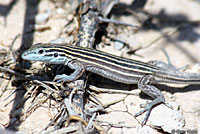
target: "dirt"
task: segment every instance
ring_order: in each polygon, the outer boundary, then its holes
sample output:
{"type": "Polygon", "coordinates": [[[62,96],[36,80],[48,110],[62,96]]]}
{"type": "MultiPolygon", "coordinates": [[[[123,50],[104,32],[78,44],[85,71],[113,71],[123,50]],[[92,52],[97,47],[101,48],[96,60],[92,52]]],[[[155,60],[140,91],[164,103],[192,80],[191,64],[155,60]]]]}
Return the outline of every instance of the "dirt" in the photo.
{"type": "MultiPolygon", "coordinates": [[[[116,8],[113,12],[112,18],[117,20],[135,25],[142,26],[138,29],[125,26],[109,24],[107,28],[108,34],[107,36],[113,38],[113,40],[104,36],[102,38],[102,42],[98,45],[97,49],[120,56],[131,59],[140,60],[146,62],[153,60],[161,61],[168,63],[167,57],[163,51],[166,51],[172,65],[179,68],[189,65],[190,66],[182,70],[196,73],[200,73],[200,68],[199,64],[200,58],[200,7],[200,2],[196,0],[175,0],[171,1],[161,0],[149,0],[139,9],[132,6],[133,1],[121,0],[120,3],[128,7],[125,14],[121,14],[126,11],[119,10],[120,14],[116,13],[116,8]],[[120,44],[117,39],[125,43],[120,44]],[[123,48],[118,48],[121,44],[123,48]]],[[[138,95],[141,90],[135,89],[136,95],[113,94],[103,93],[97,95],[104,105],[116,101],[120,101],[106,108],[108,113],[99,115],[96,117],[104,123],[100,125],[104,133],[157,133],[187,131],[197,132],[200,128],[200,118],[199,114],[200,108],[200,86],[170,85],[166,87],[161,85],[161,89],[167,101],[175,106],[176,116],[173,111],[170,115],[165,115],[165,111],[170,110],[164,105],[159,106],[156,112],[152,109],[152,113],[146,126],[141,127],[140,123],[144,115],[135,119],[134,114],[140,110],[140,103],[146,103],[147,100],[138,95]],[[179,125],[175,128],[171,127],[171,121],[163,122],[165,119],[163,116],[175,119],[181,119],[174,123],[174,126],[179,125]],[[153,121],[158,120],[158,123],[153,121]],[[154,119],[157,117],[160,119],[154,119]]],[[[39,42],[44,43],[62,37],[67,39],[69,30],[78,28],[75,23],[66,28],[66,24],[73,18],[74,9],[67,1],[56,1],[42,0],[38,2],[38,6],[32,1],[15,0],[11,1],[0,0],[0,50],[5,49],[11,52],[9,49],[13,41],[18,34],[19,36],[14,43],[12,50],[16,51],[21,48],[23,43],[25,48],[29,45],[34,44],[39,42]],[[41,17],[45,20],[37,20],[34,25],[33,17],[39,15],[47,15],[47,18],[41,17]],[[35,28],[35,32],[31,31],[35,28]],[[25,8],[32,7],[29,9],[25,8]]],[[[29,106],[33,104],[34,98],[28,99],[22,109],[18,111],[12,111],[14,103],[23,98],[23,90],[16,94],[14,91],[19,88],[12,83],[13,75],[6,75],[1,70],[0,75],[1,98],[0,96],[0,123],[3,129],[17,118],[10,116],[12,112],[16,112],[16,114],[23,113],[27,110],[29,106]]],[[[48,124],[52,117],[56,112],[48,108],[48,103],[44,103],[41,107],[39,107],[22,123],[17,121],[17,125],[11,128],[24,133],[38,133],[48,124]]],[[[68,42],[76,38],[71,35],[68,42]]],[[[11,70],[15,67],[10,66],[11,70]]]]}

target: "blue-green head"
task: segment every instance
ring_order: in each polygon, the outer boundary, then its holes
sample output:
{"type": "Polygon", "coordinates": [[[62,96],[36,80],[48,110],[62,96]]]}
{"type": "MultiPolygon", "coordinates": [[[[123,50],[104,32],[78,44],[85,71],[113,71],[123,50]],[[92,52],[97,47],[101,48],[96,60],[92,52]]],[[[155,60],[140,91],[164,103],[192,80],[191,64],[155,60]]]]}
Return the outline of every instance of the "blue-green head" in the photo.
{"type": "Polygon", "coordinates": [[[62,46],[54,44],[47,44],[39,43],[35,45],[29,49],[23,52],[21,57],[25,60],[39,61],[48,63],[57,64],[65,64],[71,60],[71,58],[69,58],[65,52],[64,45],[62,46]]]}

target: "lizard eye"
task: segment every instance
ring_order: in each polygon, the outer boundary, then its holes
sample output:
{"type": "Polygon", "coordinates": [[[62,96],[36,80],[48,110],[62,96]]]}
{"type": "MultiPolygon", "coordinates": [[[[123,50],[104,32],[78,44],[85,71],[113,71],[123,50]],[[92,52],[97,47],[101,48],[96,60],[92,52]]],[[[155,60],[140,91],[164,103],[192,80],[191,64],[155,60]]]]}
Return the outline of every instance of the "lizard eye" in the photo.
{"type": "Polygon", "coordinates": [[[54,57],[58,57],[58,53],[54,53],[54,57]]]}
{"type": "Polygon", "coordinates": [[[39,54],[41,54],[45,51],[41,49],[41,50],[38,51],[39,54]]]}

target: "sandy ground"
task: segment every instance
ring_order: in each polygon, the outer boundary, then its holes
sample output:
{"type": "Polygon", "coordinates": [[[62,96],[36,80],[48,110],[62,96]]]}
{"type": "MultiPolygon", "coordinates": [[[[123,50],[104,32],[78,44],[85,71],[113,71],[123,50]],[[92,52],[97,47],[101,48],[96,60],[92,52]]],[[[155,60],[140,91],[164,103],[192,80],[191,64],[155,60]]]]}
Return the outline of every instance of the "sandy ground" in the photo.
{"type": "MultiPolygon", "coordinates": [[[[167,62],[166,56],[162,50],[164,49],[169,56],[172,65],[178,68],[189,65],[187,71],[191,71],[195,73],[200,73],[200,66],[197,64],[200,60],[200,14],[200,2],[193,0],[148,0],[143,8],[144,11],[153,16],[153,19],[146,22],[149,27],[140,29],[136,32],[131,28],[122,28],[116,32],[113,28],[113,24],[108,26],[109,31],[108,35],[124,42],[130,46],[124,46],[118,50],[119,42],[110,40],[105,38],[98,48],[104,51],[127,58],[144,61],[157,60],[167,62]],[[138,49],[134,54],[128,54],[127,52],[138,49]],[[150,44],[152,41],[156,41],[146,48],[142,48],[150,44]],[[155,26],[157,28],[151,28],[155,26]]],[[[142,103],[146,103],[146,99],[136,95],[113,94],[103,93],[98,95],[103,104],[121,100],[117,103],[107,108],[110,113],[97,116],[97,119],[114,124],[103,128],[105,132],[110,133],[158,133],[178,131],[195,131],[200,130],[200,86],[191,86],[187,87],[175,85],[168,87],[161,87],[167,101],[175,107],[174,111],[168,108],[164,105],[160,105],[153,110],[148,123],[149,125],[143,127],[137,122],[143,120],[143,115],[136,120],[133,115],[140,109],[139,105],[142,103]],[[159,126],[159,129],[154,128],[159,126]]],[[[67,22],[74,16],[66,9],[71,6],[67,3],[63,5],[58,2],[54,2],[46,0],[41,0],[38,6],[38,11],[37,15],[48,15],[47,19],[41,21],[37,20],[36,25],[33,24],[31,16],[28,17],[28,21],[25,21],[25,16],[27,12],[34,12],[34,9],[27,11],[27,5],[25,0],[19,0],[11,6],[12,1],[0,0],[0,49],[8,49],[15,37],[20,34],[19,39],[18,37],[12,49],[17,50],[23,42],[28,44],[31,39],[32,44],[40,42],[48,42],[59,37],[67,37],[62,30],[67,22]],[[36,30],[32,39],[28,38],[32,31],[30,30],[35,26],[36,30]],[[24,23],[28,23],[30,28],[24,32],[24,23]]],[[[35,111],[22,123],[17,127],[19,131],[26,133],[38,133],[48,123],[52,116],[47,107],[47,103],[35,111]]],[[[9,117],[13,104],[12,99],[15,99],[17,95],[14,93],[7,99],[8,96],[17,88],[10,84],[9,87],[0,98],[0,123],[3,127],[13,119],[9,117]]],[[[128,15],[113,15],[113,18],[130,24],[141,25],[141,23],[137,20],[133,14],[129,13],[128,15]]],[[[148,15],[135,12],[143,21],[147,18],[148,15]]],[[[33,103],[29,99],[23,109],[25,109],[33,103]]],[[[132,1],[121,0],[121,3],[129,5],[132,1]]],[[[5,83],[0,82],[0,87],[3,89],[5,83]]],[[[138,89],[133,92],[140,93],[138,89]]]]}

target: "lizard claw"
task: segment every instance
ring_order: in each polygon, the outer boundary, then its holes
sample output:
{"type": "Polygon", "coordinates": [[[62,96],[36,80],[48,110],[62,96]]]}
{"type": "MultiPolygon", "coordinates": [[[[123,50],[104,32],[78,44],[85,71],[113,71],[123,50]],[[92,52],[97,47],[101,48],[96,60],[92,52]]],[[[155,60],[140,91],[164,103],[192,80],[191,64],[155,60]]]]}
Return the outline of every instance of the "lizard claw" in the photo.
{"type": "Polygon", "coordinates": [[[142,126],[145,125],[150,115],[152,109],[157,105],[163,103],[168,107],[172,109],[174,108],[168,103],[166,103],[164,97],[160,96],[162,97],[159,97],[155,99],[150,103],[147,103],[146,105],[142,110],[135,114],[135,117],[137,117],[141,115],[145,112],[146,112],[146,114],[142,122],[142,126]]]}
{"type": "Polygon", "coordinates": [[[71,77],[67,75],[63,74],[61,75],[56,75],[56,78],[55,76],[54,81],[61,82],[67,82],[71,81],[71,77]]]}

